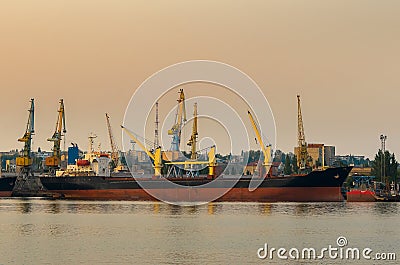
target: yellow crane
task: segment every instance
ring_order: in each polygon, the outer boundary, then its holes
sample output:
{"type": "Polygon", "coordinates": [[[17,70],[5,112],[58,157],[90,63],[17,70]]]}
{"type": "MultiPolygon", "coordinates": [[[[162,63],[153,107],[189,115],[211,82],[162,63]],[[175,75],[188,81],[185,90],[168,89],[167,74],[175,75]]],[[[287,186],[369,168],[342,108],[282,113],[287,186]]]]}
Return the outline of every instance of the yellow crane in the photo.
{"type": "Polygon", "coordinates": [[[175,122],[173,126],[169,131],[168,129],[168,135],[172,135],[171,151],[179,151],[180,142],[181,138],[181,130],[183,125],[186,121],[185,99],[185,97],[183,89],[180,89],[179,93],[177,113],[176,112],[175,122]]]}
{"type": "Polygon", "coordinates": [[[159,177],[163,174],[162,173],[161,171],[163,166],[162,163],[161,151],[161,147],[159,145],[154,151],[154,153],[147,149],[144,144],[140,141],[138,139],[133,133],[123,126],[121,124],[121,127],[129,136],[135,143],[139,145],[139,146],[150,158],[153,162],[153,166],[154,170],[155,171],[154,176],[159,177]]]}
{"type": "Polygon", "coordinates": [[[53,153],[52,156],[46,158],[45,163],[46,166],[52,171],[60,167],[61,159],[61,142],[62,136],[66,133],[65,118],[65,111],[63,99],[61,99],[59,103],[60,103],[59,110],[58,108],[58,113],[55,132],[52,137],[47,139],[47,141],[53,142],[53,150],[52,148],[53,153]]]}
{"type": "Polygon", "coordinates": [[[208,166],[209,171],[208,176],[212,178],[216,177],[215,176],[215,168],[217,165],[215,154],[216,154],[216,146],[214,145],[210,147],[210,151],[208,153],[208,161],[200,161],[194,160],[182,161],[168,162],[164,164],[169,165],[183,165],[185,166],[190,165],[202,165],[207,164],[208,166]]]}
{"type": "Polygon", "coordinates": [[[111,151],[111,158],[114,163],[114,166],[117,167],[119,163],[119,157],[118,148],[115,142],[112,131],[110,123],[109,116],[106,112],[105,114],[108,131],[110,141],[111,151]]]}
{"type": "Polygon", "coordinates": [[[195,103],[194,106],[193,121],[192,132],[191,137],[188,142],[187,145],[191,147],[191,158],[192,160],[196,160],[197,158],[197,139],[198,135],[197,126],[197,119],[198,121],[197,114],[197,103],[195,103]]]}
{"type": "Polygon", "coordinates": [[[271,166],[272,165],[271,160],[271,145],[264,145],[262,138],[257,125],[250,111],[248,111],[248,115],[250,120],[255,134],[258,142],[261,147],[263,154],[264,158],[263,165],[265,169],[265,174],[268,174],[271,166]]]}
{"type": "Polygon", "coordinates": [[[308,159],[307,144],[305,140],[305,136],[303,123],[302,116],[300,100],[300,95],[297,95],[297,99],[298,119],[298,165],[300,169],[305,169],[308,165],[308,159]]]}
{"type": "Polygon", "coordinates": [[[23,136],[17,140],[24,143],[24,147],[22,150],[21,155],[16,158],[16,164],[19,168],[19,173],[16,179],[12,193],[12,196],[20,197],[33,196],[42,196],[45,189],[42,184],[39,177],[34,175],[32,169],[33,159],[31,153],[32,136],[34,133],[34,99],[31,99],[31,106],[29,110],[29,115],[27,124],[25,132],[23,136]]]}
{"type": "Polygon", "coordinates": [[[22,151],[20,156],[16,158],[16,165],[20,167],[21,167],[21,171],[24,171],[21,173],[27,173],[30,169],[30,167],[32,164],[31,150],[32,136],[34,133],[34,99],[31,99],[31,105],[29,110],[29,115],[27,124],[25,132],[23,136],[23,137],[18,139],[19,142],[24,142],[24,147],[22,151]]]}

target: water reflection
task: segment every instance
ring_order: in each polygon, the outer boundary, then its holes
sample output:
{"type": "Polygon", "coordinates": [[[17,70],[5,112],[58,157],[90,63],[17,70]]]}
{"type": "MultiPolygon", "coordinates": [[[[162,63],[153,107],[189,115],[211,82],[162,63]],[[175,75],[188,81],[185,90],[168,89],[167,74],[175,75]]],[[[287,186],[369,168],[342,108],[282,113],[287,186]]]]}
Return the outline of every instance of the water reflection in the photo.
{"type": "Polygon", "coordinates": [[[215,206],[211,201],[210,204],[209,202],[207,206],[208,212],[209,215],[213,215],[215,210],[215,206]]]}
{"type": "Polygon", "coordinates": [[[49,204],[49,209],[48,213],[57,214],[61,212],[60,205],[56,202],[52,203],[49,204]]]}
{"type": "Polygon", "coordinates": [[[262,214],[260,215],[264,215],[268,216],[271,215],[273,208],[273,206],[271,204],[267,203],[265,204],[261,204],[258,206],[259,210],[259,212],[262,214]]]}
{"type": "Polygon", "coordinates": [[[374,208],[373,206],[374,211],[380,215],[390,216],[394,216],[398,214],[398,203],[382,202],[377,202],[379,203],[374,203],[374,208]]]}
{"type": "Polygon", "coordinates": [[[400,214],[400,204],[395,202],[359,203],[228,203],[214,202],[198,206],[185,206],[171,205],[160,202],[128,202],[110,201],[106,202],[100,201],[70,201],[54,200],[32,199],[27,198],[25,199],[8,199],[4,200],[0,199],[0,212],[16,212],[24,214],[38,213],[42,212],[52,214],[59,214],[63,213],[76,214],[157,214],[173,216],[175,217],[185,215],[200,215],[204,213],[208,215],[225,214],[233,215],[238,214],[254,214],[270,216],[279,215],[286,215],[302,217],[307,216],[329,216],[356,215],[361,212],[368,213],[375,216],[395,216],[400,214]]]}
{"type": "Polygon", "coordinates": [[[155,203],[153,206],[153,211],[156,215],[157,214],[160,212],[160,207],[159,203],[155,203]]]}
{"type": "MultiPolygon", "coordinates": [[[[381,251],[390,251],[398,245],[400,213],[400,203],[225,203],[217,202],[199,206],[183,207],[158,202],[78,201],[26,199],[0,200],[0,233],[2,237],[0,244],[0,263],[9,264],[23,264],[30,259],[35,264],[216,264],[261,264],[255,254],[257,249],[267,242],[274,247],[324,247],[328,244],[335,244],[336,238],[340,235],[346,236],[353,246],[363,246],[372,242],[374,249],[381,251]],[[19,246],[10,251],[10,245],[19,246]]],[[[278,261],[268,260],[267,264],[283,264],[278,261]]],[[[322,264],[317,261],[311,264],[322,264]]]]}
{"type": "Polygon", "coordinates": [[[32,207],[31,203],[29,202],[30,201],[26,202],[20,204],[20,209],[21,213],[31,213],[32,207]]]}
{"type": "Polygon", "coordinates": [[[35,229],[34,225],[32,224],[19,224],[21,225],[17,225],[17,230],[18,230],[20,234],[25,235],[32,235],[34,233],[35,229]]]}

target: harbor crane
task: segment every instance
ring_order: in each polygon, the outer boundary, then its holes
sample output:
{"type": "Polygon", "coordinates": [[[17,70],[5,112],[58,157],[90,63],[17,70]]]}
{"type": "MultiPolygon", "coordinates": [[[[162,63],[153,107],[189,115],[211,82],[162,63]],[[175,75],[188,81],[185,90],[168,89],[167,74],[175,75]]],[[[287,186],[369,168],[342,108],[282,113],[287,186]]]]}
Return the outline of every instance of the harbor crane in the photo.
{"type": "Polygon", "coordinates": [[[178,106],[175,118],[175,122],[173,126],[169,131],[168,129],[168,135],[172,135],[171,151],[179,151],[180,148],[181,132],[183,126],[186,121],[185,99],[185,97],[183,89],[180,89],[179,94],[178,102],[178,106]]]}
{"type": "Polygon", "coordinates": [[[308,168],[308,159],[307,144],[305,140],[305,136],[303,122],[301,108],[300,99],[300,95],[297,95],[297,99],[298,119],[298,165],[301,170],[303,169],[304,170],[307,166],[308,168]]]}
{"type": "Polygon", "coordinates": [[[24,147],[22,151],[20,156],[16,158],[16,165],[20,167],[21,167],[21,173],[24,174],[29,175],[31,168],[32,163],[31,148],[32,140],[32,136],[34,133],[34,99],[31,99],[31,106],[29,110],[28,109],[29,113],[28,121],[27,123],[25,132],[22,138],[19,138],[18,141],[24,143],[24,147]]]}
{"type": "Polygon", "coordinates": [[[112,129],[110,123],[109,116],[106,112],[105,114],[108,131],[110,141],[111,151],[111,158],[114,163],[115,168],[117,166],[118,166],[119,161],[119,157],[118,148],[115,142],[114,135],[113,137],[112,129]]]}
{"type": "Polygon", "coordinates": [[[187,145],[191,147],[191,158],[192,160],[196,160],[197,158],[197,141],[198,133],[197,128],[198,130],[197,123],[198,118],[197,115],[197,103],[195,103],[194,106],[193,121],[192,132],[191,137],[188,142],[187,145]]]}
{"type": "Polygon", "coordinates": [[[21,155],[16,158],[16,164],[19,168],[19,173],[17,176],[15,184],[12,192],[12,196],[36,196],[40,194],[44,189],[39,177],[34,175],[32,169],[33,160],[31,152],[32,142],[32,136],[34,133],[34,99],[30,99],[31,105],[29,110],[29,115],[27,124],[25,132],[22,138],[19,138],[18,141],[24,143],[24,147],[21,152],[21,155]]]}
{"type": "Polygon", "coordinates": [[[261,147],[263,154],[264,157],[263,166],[265,169],[265,174],[268,174],[270,170],[272,164],[271,161],[271,145],[264,145],[261,135],[261,134],[255,121],[250,111],[248,111],[248,115],[253,128],[253,130],[256,136],[257,140],[257,141],[261,147]]]}
{"type": "Polygon", "coordinates": [[[148,155],[153,162],[154,174],[155,177],[159,177],[163,175],[161,171],[163,166],[162,163],[161,151],[161,147],[159,146],[152,152],[146,148],[144,144],[129,130],[123,126],[121,124],[121,127],[137,145],[148,155]]]}
{"type": "Polygon", "coordinates": [[[60,167],[61,159],[61,143],[62,137],[66,133],[65,118],[65,111],[63,99],[61,99],[59,103],[60,103],[57,119],[55,132],[54,133],[52,137],[47,139],[47,141],[53,142],[53,148],[52,150],[53,152],[51,156],[46,158],[45,161],[45,165],[53,172],[60,167]]]}
{"type": "MultiPolygon", "coordinates": [[[[129,130],[122,125],[120,126],[136,144],[146,153],[153,162],[154,174],[155,177],[162,177],[162,170],[163,164],[161,146],[159,146],[152,152],[146,148],[144,144],[129,130]]],[[[171,165],[191,165],[208,164],[209,174],[208,172],[208,177],[213,178],[215,177],[215,167],[217,166],[215,154],[216,152],[216,147],[213,145],[208,153],[208,161],[188,161],[170,162],[164,164],[171,165]]]]}

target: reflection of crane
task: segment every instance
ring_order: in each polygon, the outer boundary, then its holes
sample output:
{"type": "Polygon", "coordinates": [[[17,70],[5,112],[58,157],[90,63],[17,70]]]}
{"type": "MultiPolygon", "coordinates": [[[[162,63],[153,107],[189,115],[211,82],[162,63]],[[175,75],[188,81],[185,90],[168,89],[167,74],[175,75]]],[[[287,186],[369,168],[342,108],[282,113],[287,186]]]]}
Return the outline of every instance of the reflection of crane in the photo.
{"type": "Polygon", "coordinates": [[[108,131],[110,141],[111,149],[111,158],[114,163],[114,166],[117,166],[119,161],[119,157],[117,145],[116,145],[114,137],[112,131],[110,123],[108,114],[106,112],[105,117],[106,115],[106,119],[108,131]]]}
{"type": "Polygon", "coordinates": [[[254,132],[257,138],[257,140],[262,149],[262,150],[264,157],[263,165],[266,171],[265,173],[268,174],[271,166],[271,145],[265,146],[262,140],[262,138],[260,132],[254,119],[250,111],[248,111],[248,115],[250,119],[254,132]]]}
{"type": "Polygon", "coordinates": [[[61,150],[60,146],[61,142],[61,139],[63,135],[62,133],[66,134],[65,117],[65,112],[63,100],[62,98],[60,101],[60,106],[58,111],[58,115],[56,124],[56,128],[52,138],[46,139],[54,143],[52,156],[46,158],[45,161],[46,166],[47,166],[52,170],[59,168],[61,160],[61,150]]]}
{"type": "Polygon", "coordinates": [[[181,136],[181,130],[183,125],[186,121],[185,99],[185,98],[183,90],[184,89],[180,89],[179,93],[178,106],[176,115],[175,119],[175,123],[171,129],[168,132],[169,135],[172,135],[171,151],[179,151],[180,142],[181,136]]]}
{"type": "Polygon", "coordinates": [[[299,155],[298,162],[300,169],[304,169],[308,165],[308,161],[307,144],[305,140],[305,136],[303,123],[302,116],[300,100],[300,95],[297,95],[297,99],[298,105],[297,103],[298,111],[298,153],[299,155]]]}
{"type": "Polygon", "coordinates": [[[161,176],[162,163],[161,152],[161,147],[159,146],[155,149],[153,153],[145,147],[145,145],[140,141],[138,139],[133,133],[123,126],[121,124],[121,127],[129,136],[136,144],[138,144],[141,149],[150,157],[153,162],[153,167],[155,171],[154,175],[157,177],[161,176]]]}
{"type": "Polygon", "coordinates": [[[192,133],[191,137],[186,145],[191,146],[191,158],[192,160],[196,160],[197,158],[197,152],[196,148],[197,142],[198,133],[197,128],[197,103],[195,103],[194,106],[193,120],[192,133]]]}
{"type": "Polygon", "coordinates": [[[31,148],[32,136],[34,133],[34,99],[31,99],[31,106],[29,110],[29,115],[25,133],[23,137],[17,140],[24,143],[24,147],[20,156],[16,158],[16,165],[21,167],[21,173],[26,173],[28,174],[30,170],[30,166],[32,165],[31,148]]]}

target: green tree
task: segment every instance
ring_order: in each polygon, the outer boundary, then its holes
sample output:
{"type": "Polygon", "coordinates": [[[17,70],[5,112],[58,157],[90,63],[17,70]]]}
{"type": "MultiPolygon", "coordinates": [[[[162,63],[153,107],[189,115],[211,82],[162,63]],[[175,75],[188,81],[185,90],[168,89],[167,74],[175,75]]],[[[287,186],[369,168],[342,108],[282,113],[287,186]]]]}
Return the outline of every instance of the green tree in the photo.
{"type": "Polygon", "coordinates": [[[293,173],[296,173],[296,175],[299,171],[298,163],[297,161],[297,157],[298,156],[294,155],[292,161],[291,160],[292,164],[292,169],[293,173]]]}
{"type": "Polygon", "coordinates": [[[284,173],[285,175],[289,175],[292,174],[292,167],[291,160],[289,155],[286,155],[285,160],[284,169],[284,173]]]}
{"type": "Polygon", "coordinates": [[[372,162],[372,174],[376,176],[380,181],[384,181],[386,180],[382,178],[384,177],[388,177],[388,181],[390,182],[396,180],[398,174],[397,169],[399,165],[399,164],[396,160],[394,152],[392,155],[389,151],[385,151],[385,154],[383,154],[382,150],[379,150],[377,154],[376,153],[375,158],[372,162]],[[383,177],[383,166],[381,165],[384,165],[385,172],[383,177]]]}

